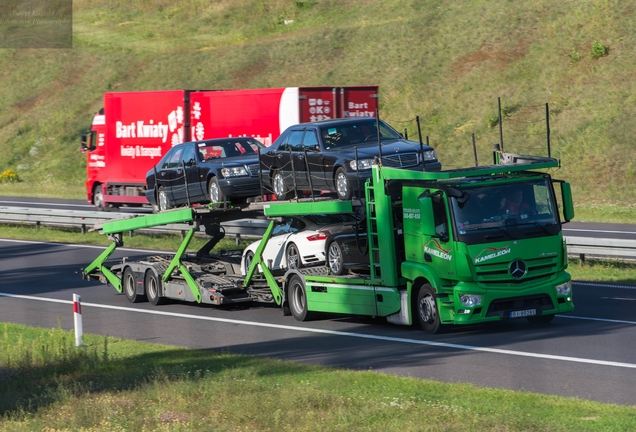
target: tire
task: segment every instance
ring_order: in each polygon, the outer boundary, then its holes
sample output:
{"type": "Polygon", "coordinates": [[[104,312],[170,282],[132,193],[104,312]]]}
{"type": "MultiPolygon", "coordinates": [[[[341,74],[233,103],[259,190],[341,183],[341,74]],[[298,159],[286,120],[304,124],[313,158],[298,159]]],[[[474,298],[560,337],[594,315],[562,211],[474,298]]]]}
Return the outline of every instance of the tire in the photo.
{"type": "MultiPolygon", "coordinates": [[[[251,251],[247,251],[244,258],[244,263],[245,273],[246,275],[249,270],[249,269],[254,257],[254,253],[251,251]]],[[[255,275],[259,273],[257,268],[255,272],[255,275]]]]}
{"type": "Polygon", "coordinates": [[[163,187],[160,187],[158,191],[158,200],[157,198],[158,210],[160,212],[165,211],[170,209],[171,207],[169,198],[163,187]]]}
{"type": "Polygon", "coordinates": [[[210,203],[220,203],[224,202],[225,198],[226,198],[221,189],[219,185],[217,177],[213,177],[209,180],[208,187],[208,196],[210,200],[210,203]]]}
{"type": "Polygon", "coordinates": [[[301,256],[297,246],[293,243],[289,243],[286,248],[285,255],[286,259],[287,269],[298,269],[303,267],[301,256]]]}
{"type": "Polygon", "coordinates": [[[101,185],[97,185],[94,187],[93,194],[93,202],[95,206],[97,211],[107,211],[108,208],[104,205],[104,199],[101,185]]]}
{"type": "Polygon", "coordinates": [[[151,270],[146,272],[144,283],[145,291],[148,301],[154,306],[166,304],[168,299],[162,295],[162,282],[160,278],[151,270]]]}
{"type": "Polygon", "coordinates": [[[291,197],[291,193],[288,189],[283,175],[280,170],[275,170],[272,176],[272,185],[273,193],[277,200],[287,200],[291,197]]]}
{"type": "Polygon", "coordinates": [[[545,324],[549,323],[553,320],[555,315],[553,314],[549,314],[547,315],[543,315],[526,317],[527,320],[532,324],[545,324]]]}
{"type": "Polygon", "coordinates": [[[288,297],[289,307],[292,314],[297,321],[307,321],[315,318],[316,314],[308,311],[306,291],[305,284],[301,277],[297,275],[294,275],[290,278],[288,292],[288,297]]]}
{"type": "Polygon", "coordinates": [[[346,269],[344,267],[344,262],[343,257],[342,250],[340,246],[336,241],[332,241],[329,245],[327,249],[327,264],[331,272],[336,275],[342,275],[346,273],[346,269]]]}
{"type": "Polygon", "coordinates": [[[432,288],[430,284],[424,284],[419,289],[416,307],[418,319],[423,330],[431,334],[442,333],[446,327],[441,324],[435,296],[432,288]]]}
{"type": "Polygon", "coordinates": [[[131,303],[138,303],[145,300],[145,296],[136,293],[136,286],[137,284],[132,270],[130,267],[126,267],[123,274],[122,282],[123,290],[126,296],[131,303]]]}
{"type": "Polygon", "coordinates": [[[345,171],[342,167],[341,167],[336,170],[336,172],[334,180],[336,191],[340,200],[351,200],[352,196],[352,188],[345,171]]]}

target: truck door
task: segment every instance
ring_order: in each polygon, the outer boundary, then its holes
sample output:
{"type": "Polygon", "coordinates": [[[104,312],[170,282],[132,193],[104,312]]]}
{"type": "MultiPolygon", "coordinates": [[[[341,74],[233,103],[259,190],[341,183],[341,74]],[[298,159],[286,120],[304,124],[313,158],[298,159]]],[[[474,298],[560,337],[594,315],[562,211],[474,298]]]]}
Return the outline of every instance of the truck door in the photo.
{"type": "Polygon", "coordinates": [[[454,279],[454,263],[453,258],[456,252],[453,249],[452,234],[450,227],[448,212],[446,204],[446,200],[440,192],[432,197],[432,215],[428,215],[422,214],[422,218],[427,217],[432,217],[434,222],[435,235],[430,236],[424,235],[424,261],[430,263],[436,270],[440,277],[448,279],[454,279]]]}

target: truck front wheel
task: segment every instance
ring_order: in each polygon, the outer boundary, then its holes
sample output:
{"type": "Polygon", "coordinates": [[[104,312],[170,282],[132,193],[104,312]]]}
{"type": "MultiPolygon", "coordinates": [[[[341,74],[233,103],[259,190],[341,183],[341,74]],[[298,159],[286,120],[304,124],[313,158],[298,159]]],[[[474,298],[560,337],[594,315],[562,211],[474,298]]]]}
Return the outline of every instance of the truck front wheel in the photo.
{"type": "Polygon", "coordinates": [[[424,284],[420,289],[418,293],[417,304],[417,313],[421,327],[427,332],[432,334],[441,333],[446,327],[442,324],[441,324],[435,296],[432,288],[430,284],[424,284]]]}
{"type": "Polygon", "coordinates": [[[107,210],[107,207],[105,207],[103,194],[101,185],[97,185],[94,187],[93,194],[93,202],[95,206],[97,211],[103,211],[107,210]]]}
{"type": "Polygon", "coordinates": [[[295,319],[299,321],[305,321],[313,319],[315,315],[314,313],[308,311],[306,291],[304,282],[301,277],[297,275],[293,275],[290,279],[288,292],[289,296],[289,302],[290,310],[295,319]]]}

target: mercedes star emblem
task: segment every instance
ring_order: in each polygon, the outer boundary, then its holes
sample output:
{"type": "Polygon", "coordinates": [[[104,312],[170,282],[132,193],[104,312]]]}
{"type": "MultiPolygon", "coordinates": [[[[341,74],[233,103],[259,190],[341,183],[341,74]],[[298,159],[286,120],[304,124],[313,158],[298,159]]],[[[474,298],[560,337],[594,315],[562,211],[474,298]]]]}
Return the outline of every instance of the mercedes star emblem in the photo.
{"type": "Polygon", "coordinates": [[[510,275],[514,278],[518,279],[522,278],[526,275],[527,271],[527,267],[525,262],[521,260],[515,260],[510,263],[509,270],[510,275]]]}

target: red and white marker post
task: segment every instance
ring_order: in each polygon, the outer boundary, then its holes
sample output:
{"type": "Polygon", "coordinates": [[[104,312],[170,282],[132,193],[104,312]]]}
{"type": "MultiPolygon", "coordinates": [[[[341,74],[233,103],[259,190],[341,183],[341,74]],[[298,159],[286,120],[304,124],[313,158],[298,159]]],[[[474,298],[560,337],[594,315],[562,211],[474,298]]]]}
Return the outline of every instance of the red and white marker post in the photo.
{"type": "Polygon", "coordinates": [[[81,303],[81,299],[80,295],[74,294],[73,295],[74,319],[75,343],[75,347],[80,347],[84,345],[82,340],[83,334],[82,320],[81,303]]]}

